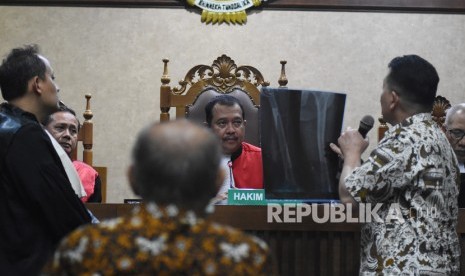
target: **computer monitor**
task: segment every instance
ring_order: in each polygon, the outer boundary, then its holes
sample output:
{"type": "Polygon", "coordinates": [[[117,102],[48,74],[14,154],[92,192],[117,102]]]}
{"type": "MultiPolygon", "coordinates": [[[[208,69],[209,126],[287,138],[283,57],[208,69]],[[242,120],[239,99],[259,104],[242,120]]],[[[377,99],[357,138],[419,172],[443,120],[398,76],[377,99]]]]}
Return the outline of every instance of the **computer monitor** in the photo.
{"type": "Polygon", "coordinates": [[[344,93],[276,88],[263,88],[261,92],[260,107],[260,121],[265,195],[266,199],[293,199],[312,202],[324,202],[338,199],[338,171],[339,163],[338,156],[328,147],[331,142],[336,143],[341,131],[346,98],[344,93]]]}

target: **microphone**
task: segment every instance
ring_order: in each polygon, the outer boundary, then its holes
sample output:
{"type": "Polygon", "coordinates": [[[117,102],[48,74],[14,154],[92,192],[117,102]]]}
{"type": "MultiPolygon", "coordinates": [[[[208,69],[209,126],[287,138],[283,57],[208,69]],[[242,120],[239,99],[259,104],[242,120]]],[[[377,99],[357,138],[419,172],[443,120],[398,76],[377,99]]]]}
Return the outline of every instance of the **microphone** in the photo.
{"type": "Polygon", "coordinates": [[[358,132],[363,136],[361,137],[366,138],[366,134],[371,130],[374,124],[374,118],[370,115],[365,115],[361,120],[359,125],[358,132]]]}
{"type": "MultiPolygon", "coordinates": [[[[366,138],[366,134],[373,128],[374,124],[374,118],[370,115],[365,115],[361,120],[359,125],[358,132],[363,136],[361,137],[366,138]]],[[[339,182],[343,166],[343,158],[340,157],[342,156],[339,156],[337,173],[336,176],[337,181],[339,182]]],[[[363,163],[363,160],[361,160],[361,163],[363,163]]]]}

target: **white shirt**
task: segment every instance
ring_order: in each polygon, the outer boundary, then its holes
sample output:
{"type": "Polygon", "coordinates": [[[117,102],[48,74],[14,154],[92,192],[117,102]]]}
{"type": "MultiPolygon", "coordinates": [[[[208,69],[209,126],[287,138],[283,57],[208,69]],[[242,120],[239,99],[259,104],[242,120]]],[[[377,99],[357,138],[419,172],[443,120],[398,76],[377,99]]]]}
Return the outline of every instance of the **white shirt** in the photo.
{"type": "Polygon", "coordinates": [[[74,191],[79,198],[83,197],[87,195],[77,172],[72,162],[67,154],[61,146],[51,134],[45,129],[44,129],[47,134],[48,134],[55,149],[57,153],[60,158],[63,165],[68,178],[74,191]]]}

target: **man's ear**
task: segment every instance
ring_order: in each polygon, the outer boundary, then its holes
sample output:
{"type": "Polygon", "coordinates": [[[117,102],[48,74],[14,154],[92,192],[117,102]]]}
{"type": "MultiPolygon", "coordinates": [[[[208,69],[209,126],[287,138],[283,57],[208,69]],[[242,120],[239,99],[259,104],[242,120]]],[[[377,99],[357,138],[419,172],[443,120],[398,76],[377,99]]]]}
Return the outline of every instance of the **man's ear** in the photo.
{"type": "Polygon", "coordinates": [[[32,91],[35,93],[39,93],[40,94],[42,93],[41,86],[41,79],[37,76],[35,76],[29,81],[29,85],[32,87],[32,91]]]}
{"type": "Polygon", "coordinates": [[[400,97],[398,93],[394,90],[392,90],[391,93],[391,101],[389,107],[390,107],[392,111],[393,110],[400,104],[400,97]]]}
{"type": "Polygon", "coordinates": [[[139,188],[136,183],[134,173],[134,166],[132,165],[130,165],[127,170],[127,177],[130,185],[134,193],[138,196],[140,196],[139,188]]]}
{"type": "Polygon", "coordinates": [[[247,121],[245,120],[243,120],[243,122],[244,128],[246,125],[247,121]]]}

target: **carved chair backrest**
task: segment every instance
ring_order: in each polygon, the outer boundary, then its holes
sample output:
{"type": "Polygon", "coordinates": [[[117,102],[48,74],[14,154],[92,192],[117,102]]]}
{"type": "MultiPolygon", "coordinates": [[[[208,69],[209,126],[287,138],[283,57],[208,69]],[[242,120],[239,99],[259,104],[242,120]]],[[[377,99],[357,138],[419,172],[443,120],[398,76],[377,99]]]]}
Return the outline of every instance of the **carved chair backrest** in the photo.
{"type": "MultiPolygon", "coordinates": [[[[173,88],[169,86],[170,79],[167,66],[168,60],[164,58],[164,72],[161,79],[162,83],[160,90],[160,121],[165,121],[170,119],[170,107],[176,108],[176,118],[185,117],[196,122],[201,123],[205,122],[205,106],[213,97],[223,94],[227,94],[238,98],[244,109],[246,122],[247,120],[245,141],[260,147],[259,113],[260,101],[260,88],[269,86],[269,82],[264,80],[262,73],[254,67],[248,65],[236,66],[235,61],[226,55],[222,55],[213,61],[212,65],[199,65],[192,67],[181,81],[179,81],[180,87],[173,88]]],[[[281,87],[285,87],[287,80],[285,73],[285,61],[281,61],[281,75],[278,81],[281,87]]]]}

